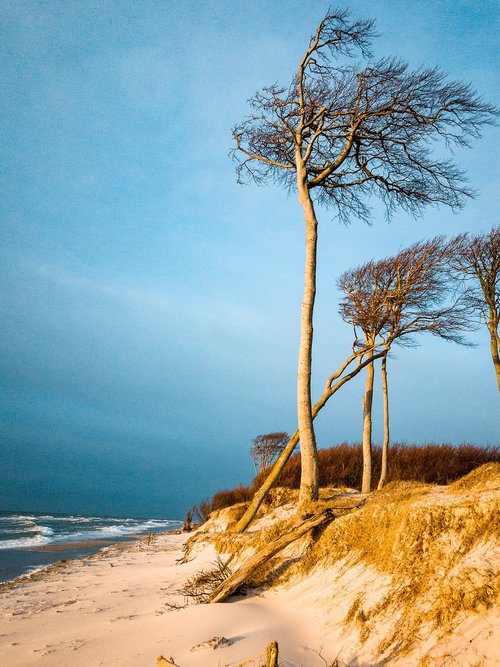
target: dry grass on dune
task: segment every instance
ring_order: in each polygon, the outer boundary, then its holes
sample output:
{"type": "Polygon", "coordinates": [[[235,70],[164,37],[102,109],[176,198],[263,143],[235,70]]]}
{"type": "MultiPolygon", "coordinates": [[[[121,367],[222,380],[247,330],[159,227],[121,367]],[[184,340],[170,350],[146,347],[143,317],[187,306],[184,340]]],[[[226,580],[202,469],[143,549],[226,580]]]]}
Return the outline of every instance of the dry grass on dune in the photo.
{"type": "MultiPolygon", "coordinates": [[[[390,448],[390,460],[388,481],[413,481],[432,484],[447,484],[452,483],[477,468],[488,463],[500,463],[500,447],[486,447],[470,444],[454,445],[429,443],[425,445],[393,444],[390,448]]],[[[361,483],[362,461],[361,445],[342,443],[327,449],[318,450],[321,487],[351,488],[359,488],[361,483]]],[[[265,469],[257,475],[250,486],[242,486],[217,492],[212,499],[206,499],[193,508],[196,521],[205,520],[211,512],[242,503],[248,503],[267,477],[271,469],[265,469]]],[[[274,507],[289,501],[284,501],[282,497],[286,489],[295,490],[300,487],[300,454],[295,454],[287,463],[278,480],[279,490],[274,491],[266,500],[266,505],[274,507]]],[[[373,479],[375,484],[380,475],[381,451],[376,445],[373,449],[373,479]]]]}
{"type": "Polygon", "coordinates": [[[500,464],[492,462],[483,465],[475,469],[471,472],[452,483],[449,488],[453,491],[465,492],[481,485],[486,489],[498,490],[500,464]]]}
{"type": "Polygon", "coordinates": [[[424,627],[438,630],[443,635],[451,631],[464,613],[485,611],[498,600],[498,574],[488,556],[500,536],[498,491],[500,487],[500,464],[488,464],[448,487],[440,488],[408,482],[392,483],[382,492],[374,495],[363,508],[332,523],[310,549],[298,568],[302,576],[318,566],[325,567],[346,558],[351,565],[361,563],[373,566],[381,573],[389,574],[393,582],[384,596],[372,607],[366,606],[362,592],[356,598],[345,619],[345,623],[356,622],[360,627],[361,638],[366,639],[385,614],[397,619],[379,646],[381,652],[390,650],[404,653],[417,641],[424,627]]]}
{"type": "MultiPolygon", "coordinates": [[[[307,509],[317,513],[326,507],[337,508],[336,517],[324,530],[302,537],[259,568],[246,583],[246,587],[302,586],[304,582],[322,581],[320,589],[313,587],[311,595],[320,596],[326,606],[325,614],[334,613],[341,632],[357,637],[359,651],[364,646],[385,662],[401,664],[414,651],[419,652],[422,667],[434,650],[439,650],[465,618],[485,616],[498,599],[498,556],[493,555],[500,539],[499,499],[500,481],[500,463],[487,463],[446,487],[411,481],[390,482],[386,488],[367,497],[348,489],[322,489],[320,501],[307,509]],[[372,595],[370,585],[375,585],[378,592],[372,595]],[[349,510],[361,501],[362,506],[349,510]]],[[[192,539],[192,548],[210,541],[234,571],[249,558],[294,528],[300,520],[294,509],[296,490],[276,489],[250,532],[235,535],[230,529],[234,516],[240,514],[243,504],[215,512],[207,523],[192,539]]]]}

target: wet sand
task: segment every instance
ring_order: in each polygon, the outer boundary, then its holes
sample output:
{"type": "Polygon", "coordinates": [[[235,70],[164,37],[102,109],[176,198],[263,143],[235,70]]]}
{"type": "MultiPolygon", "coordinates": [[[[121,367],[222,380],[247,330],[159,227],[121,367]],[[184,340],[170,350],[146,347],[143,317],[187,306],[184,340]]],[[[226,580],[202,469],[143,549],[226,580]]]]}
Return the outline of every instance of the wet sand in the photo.
{"type": "Polygon", "coordinates": [[[133,543],[137,540],[147,540],[147,536],[141,535],[129,535],[118,539],[99,539],[72,541],[36,546],[22,547],[15,549],[0,551],[0,586],[19,577],[25,577],[33,573],[52,566],[59,561],[67,561],[92,556],[109,547],[114,547],[118,548],[133,543]]]}
{"type": "MultiPolygon", "coordinates": [[[[101,548],[122,542],[130,541],[130,539],[126,540],[122,539],[118,540],[99,540],[94,540],[76,541],[57,544],[51,544],[34,547],[23,547],[18,549],[18,551],[41,552],[54,552],[77,551],[97,548],[101,548]]],[[[130,536],[134,538],[137,536],[130,536]]]]}

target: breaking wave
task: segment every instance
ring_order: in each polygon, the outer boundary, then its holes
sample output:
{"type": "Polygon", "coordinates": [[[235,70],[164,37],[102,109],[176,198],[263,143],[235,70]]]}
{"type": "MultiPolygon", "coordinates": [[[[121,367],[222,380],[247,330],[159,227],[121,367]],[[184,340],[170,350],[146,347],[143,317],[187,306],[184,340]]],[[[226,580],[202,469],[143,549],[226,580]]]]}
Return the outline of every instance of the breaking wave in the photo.
{"type": "Polygon", "coordinates": [[[66,515],[5,513],[0,513],[0,549],[34,548],[52,544],[59,544],[92,540],[113,540],[147,533],[174,530],[180,527],[181,522],[173,520],[149,519],[66,515]]]}

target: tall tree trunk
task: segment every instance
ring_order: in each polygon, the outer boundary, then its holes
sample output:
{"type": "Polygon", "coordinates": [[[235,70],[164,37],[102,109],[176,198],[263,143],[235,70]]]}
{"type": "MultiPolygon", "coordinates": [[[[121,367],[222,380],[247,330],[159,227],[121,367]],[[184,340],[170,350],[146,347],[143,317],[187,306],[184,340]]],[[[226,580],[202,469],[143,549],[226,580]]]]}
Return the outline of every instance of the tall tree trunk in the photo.
{"type": "Polygon", "coordinates": [[[495,317],[490,316],[490,321],[488,326],[490,334],[490,344],[491,354],[495,370],[499,393],[500,391],[500,341],[498,333],[498,324],[495,320],[495,317]]]}
{"type": "Polygon", "coordinates": [[[311,394],[311,376],[313,332],[313,313],[316,289],[317,222],[313,204],[307,187],[305,170],[298,168],[297,177],[299,200],[304,212],[305,228],[305,252],[304,291],[302,304],[297,383],[298,426],[301,451],[301,481],[299,497],[299,506],[312,501],[317,500],[319,492],[319,479],[317,449],[313,424],[311,394]]]}
{"type": "MultiPolygon", "coordinates": [[[[363,412],[363,433],[362,444],[363,458],[362,493],[369,493],[371,489],[372,459],[372,444],[371,440],[372,432],[372,409],[373,395],[374,369],[373,361],[367,367],[367,372],[364,396],[362,400],[363,412]]],[[[372,358],[372,353],[369,353],[369,358],[372,358]]]]}
{"type": "Polygon", "coordinates": [[[382,451],[381,472],[377,490],[381,490],[387,481],[388,465],[388,452],[390,436],[389,415],[389,401],[388,392],[387,369],[387,356],[382,357],[382,367],[381,371],[382,385],[383,405],[384,437],[382,451]]]}

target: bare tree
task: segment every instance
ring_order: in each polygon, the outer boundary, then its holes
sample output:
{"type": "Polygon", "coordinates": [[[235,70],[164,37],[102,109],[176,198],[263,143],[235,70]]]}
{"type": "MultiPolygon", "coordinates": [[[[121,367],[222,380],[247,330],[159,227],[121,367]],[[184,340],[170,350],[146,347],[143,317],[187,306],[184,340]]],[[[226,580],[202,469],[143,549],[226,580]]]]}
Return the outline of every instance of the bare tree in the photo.
{"type": "Polygon", "coordinates": [[[254,462],[255,471],[259,472],[270,466],[281,453],[286,446],[290,438],[288,434],[284,432],[276,432],[257,436],[252,442],[250,454],[254,462]]]}
{"type": "MultiPolygon", "coordinates": [[[[384,434],[382,470],[379,488],[384,484],[387,476],[387,451],[389,444],[389,414],[387,372],[387,355],[393,344],[410,346],[415,344],[415,333],[428,332],[444,339],[462,344],[468,344],[462,332],[470,328],[469,310],[462,295],[453,297],[453,285],[449,278],[448,261],[459,244],[456,240],[447,244],[441,235],[431,240],[417,243],[393,256],[379,261],[370,261],[358,268],[347,271],[338,279],[338,286],[343,293],[339,308],[342,318],[353,326],[356,339],[362,334],[359,344],[362,348],[372,349],[377,345],[383,348],[382,380],[384,403],[384,434]]],[[[368,363],[363,408],[363,464],[362,491],[366,493],[371,490],[372,423],[371,419],[374,371],[372,360],[368,363]]]]}
{"type": "Polygon", "coordinates": [[[464,288],[464,294],[471,308],[485,323],[490,335],[490,351],[500,392],[500,339],[499,335],[500,309],[500,227],[495,227],[488,233],[481,235],[474,236],[467,234],[457,238],[457,248],[451,260],[451,265],[454,275],[460,279],[464,288]]]}
{"type": "Polygon", "coordinates": [[[389,216],[397,206],[416,215],[428,204],[445,204],[457,210],[472,193],[464,183],[464,175],[452,161],[435,157],[431,143],[438,140],[440,151],[452,144],[467,145],[483,124],[492,122],[496,110],[480,99],[467,84],[447,80],[442,72],[435,68],[410,71],[405,63],[390,57],[364,66],[352,61],[355,55],[369,57],[370,42],[374,34],[372,20],[352,21],[349,12],[336,10],[328,13],[318,26],[289,86],[270,85],[249,100],[253,113],[233,130],[239,180],[273,181],[297,191],[305,222],[305,264],[297,381],[298,424],[302,457],[302,470],[299,503],[318,498],[318,468],[311,399],[311,375],[314,305],[316,290],[317,220],[314,202],[333,207],[337,217],[346,221],[352,216],[368,220],[369,212],[368,199],[374,195],[381,196],[389,216]]]}

